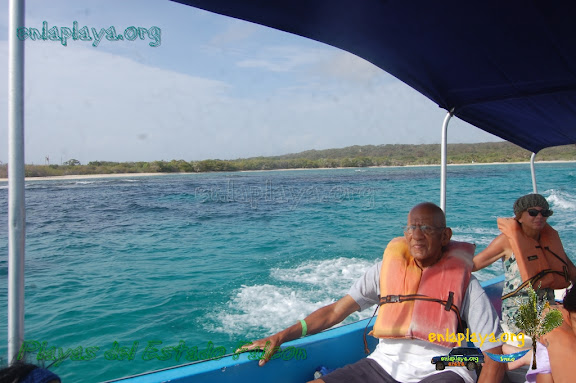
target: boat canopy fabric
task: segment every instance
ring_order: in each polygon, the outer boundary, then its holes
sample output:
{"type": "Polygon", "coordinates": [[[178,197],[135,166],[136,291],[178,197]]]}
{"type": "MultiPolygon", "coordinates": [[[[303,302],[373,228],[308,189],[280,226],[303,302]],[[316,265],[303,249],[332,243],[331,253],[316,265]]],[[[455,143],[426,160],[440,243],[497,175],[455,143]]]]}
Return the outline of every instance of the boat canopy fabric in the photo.
{"type": "Polygon", "coordinates": [[[443,0],[439,1],[421,0],[174,0],[180,3],[260,24],[313,39],[345,50],[365,59],[404,82],[459,118],[481,129],[534,152],[546,147],[576,143],[576,2],[572,0],[443,0]]]}

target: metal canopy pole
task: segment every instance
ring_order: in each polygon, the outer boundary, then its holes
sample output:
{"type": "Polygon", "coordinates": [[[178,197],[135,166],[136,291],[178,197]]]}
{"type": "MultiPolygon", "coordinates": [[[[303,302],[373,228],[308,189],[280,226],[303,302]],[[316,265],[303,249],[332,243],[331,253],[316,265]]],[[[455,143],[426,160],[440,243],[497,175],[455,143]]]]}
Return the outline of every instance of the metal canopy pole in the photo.
{"type": "Polygon", "coordinates": [[[8,362],[13,364],[24,338],[24,270],[25,236],[24,157],[24,41],[20,41],[17,36],[17,28],[24,27],[25,11],[25,0],[9,0],[9,28],[8,39],[9,43],[8,62],[8,121],[9,127],[8,142],[9,146],[8,169],[8,223],[9,229],[8,280],[8,362]]]}
{"type": "Polygon", "coordinates": [[[531,166],[531,172],[533,189],[533,193],[538,193],[537,188],[535,170],[535,159],[536,153],[532,153],[530,162],[531,166]]]}
{"type": "Polygon", "coordinates": [[[447,156],[447,132],[448,124],[453,114],[454,110],[453,108],[451,111],[449,111],[444,120],[442,130],[441,155],[441,174],[440,197],[440,206],[446,215],[446,190],[447,156]]]}

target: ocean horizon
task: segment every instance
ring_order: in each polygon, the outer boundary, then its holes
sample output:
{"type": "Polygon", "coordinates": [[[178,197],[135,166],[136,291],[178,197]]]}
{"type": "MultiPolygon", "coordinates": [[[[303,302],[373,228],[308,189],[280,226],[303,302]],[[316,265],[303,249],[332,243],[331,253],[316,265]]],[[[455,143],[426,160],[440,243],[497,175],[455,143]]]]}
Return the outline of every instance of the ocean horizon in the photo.
{"type": "MultiPolygon", "coordinates": [[[[242,342],[267,336],[296,322],[318,308],[342,297],[367,268],[379,260],[388,241],[401,235],[409,208],[422,201],[440,202],[439,165],[417,166],[258,171],[216,173],[140,174],[76,176],[26,180],[26,233],[25,328],[29,362],[50,365],[60,355],[68,355],[49,367],[65,381],[99,382],[182,364],[225,350],[229,354],[242,342]],[[188,354],[160,353],[163,347],[186,347],[188,354]]],[[[474,242],[480,252],[498,235],[496,217],[512,216],[512,205],[517,197],[532,192],[529,163],[448,165],[446,218],[456,240],[474,242]]],[[[566,252],[574,262],[576,250],[576,164],[572,162],[535,163],[539,190],[548,200],[555,214],[548,220],[560,233],[566,252]]],[[[0,185],[0,236],[0,305],[7,306],[7,182],[0,185]]],[[[481,282],[503,273],[500,262],[474,274],[481,282]]],[[[0,364],[6,364],[7,323],[0,320],[0,364]]],[[[372,309],[348,317],[344,324],[371,316],[372,309]]]]}

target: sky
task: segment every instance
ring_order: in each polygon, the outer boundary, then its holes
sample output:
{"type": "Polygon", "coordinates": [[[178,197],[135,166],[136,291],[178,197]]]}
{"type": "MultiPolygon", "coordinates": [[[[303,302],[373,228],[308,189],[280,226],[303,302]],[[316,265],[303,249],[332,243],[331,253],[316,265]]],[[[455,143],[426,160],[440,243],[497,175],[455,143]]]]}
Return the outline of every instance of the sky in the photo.
{"type": "MultiPolygon", "coordinates": [[[[25,37],[25,159],[28,164],[60,164],[73,158],[85,164],[91,161],[131,161],[227,159],[266,156],[359,145],[439,143],[445,111],[400,81],[366,61],[339,49],[308,39],[165,0],[86,1],[82,0],[27,0],[25,29],[36,28],[41,34],[44,27],[56,41],[25,37]],[[91,41],[68,38],[63,45],[62,34],[74,30],[74,24],[80,36],[91,37],[91,41]],[[111,27],[123,40],[104,37],[111,27]],[[92,28],[101,38],[98,43],[92,28]]],[[[8,0],[3,0],[0,10],[0,64],[0,88],[5,89],[0,95],[0,162],[8,162],[7,72],[8,38],[8,0]]],[[[448,143],[472,143],[501,140],[454,117],[449,124],[448,143]]]]}

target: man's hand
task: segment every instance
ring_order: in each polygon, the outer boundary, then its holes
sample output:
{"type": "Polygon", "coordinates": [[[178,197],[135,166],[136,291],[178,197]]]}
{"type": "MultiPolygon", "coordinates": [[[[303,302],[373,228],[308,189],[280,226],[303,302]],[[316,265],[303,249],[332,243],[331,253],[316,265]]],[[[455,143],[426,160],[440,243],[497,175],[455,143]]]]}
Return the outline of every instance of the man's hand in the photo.
{"type": "MultiPolygon", "coordinates": [[[[338,300],[338,301],[317,310],[305,318],[308,334],[314,334],[329,328],[342,321],[352,313],[359,310],[360,307],[349,294],[338,300]]],[[[259,366],[265,365],[276,352],[280,349],[280,345],[286,342],[300,338],[304,332],[300,321],[295,324],[271,336],[248,343],[237,349],[235,353],[238,353],[253,350],[264,350],[265,352],[259,362],[259,366]]]]}
{"type": "Polygon", "coordinates": [[[261,366],[265,365],[275,353],[279,350],[282,343],[280,339],[278,334],[274,334],[274,335],[248,343],[242,346],[235,351],[235,355],[236,354],[248,351],[257,350],[264,350],[264,355],[260,359],[258,364],[261,366]]]}

